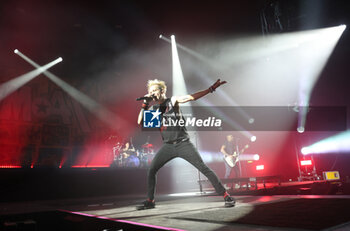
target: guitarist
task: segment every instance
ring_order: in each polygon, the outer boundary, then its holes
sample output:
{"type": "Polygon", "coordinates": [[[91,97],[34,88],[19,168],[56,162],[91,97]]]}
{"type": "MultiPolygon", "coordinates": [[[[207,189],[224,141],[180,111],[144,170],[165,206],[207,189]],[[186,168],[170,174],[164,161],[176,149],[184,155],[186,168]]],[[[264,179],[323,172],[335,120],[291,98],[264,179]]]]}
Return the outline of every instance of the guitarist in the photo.
{"type": "MultiPolygon", "coordinates": [[[[237,148],[235,144],[233,135],[228,135],[227,134],[225,143],[222,145],[220,150],[222,154],[223,152],[224,157],[226,157],[232,155],[234,156],[234,160],[236,158],[238,158],[238,156],[237,151],[236,153],[237,148]]],[[[238,178],[240,177],[239,170],[239,166],[236,164],[232,167],[225,161],[224,160],[225,165],[225,169],[226,169],[224,178],[226,179],[229,178],[230,175],[232,171],[232,169],[235,171],[235,177],[238,178]]]]}

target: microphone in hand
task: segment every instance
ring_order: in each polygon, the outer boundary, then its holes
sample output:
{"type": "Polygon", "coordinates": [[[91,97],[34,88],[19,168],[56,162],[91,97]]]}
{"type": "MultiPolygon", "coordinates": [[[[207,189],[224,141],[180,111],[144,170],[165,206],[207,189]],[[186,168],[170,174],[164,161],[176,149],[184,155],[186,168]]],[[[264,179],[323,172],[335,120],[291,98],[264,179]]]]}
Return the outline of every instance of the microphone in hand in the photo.
{"type": "Polygon", "coordinates": [[[152,96],[145,96],[137,98],[136,101],[144,100],[148,101],[152,101],[154,98],[153,94],[152,96]]]}

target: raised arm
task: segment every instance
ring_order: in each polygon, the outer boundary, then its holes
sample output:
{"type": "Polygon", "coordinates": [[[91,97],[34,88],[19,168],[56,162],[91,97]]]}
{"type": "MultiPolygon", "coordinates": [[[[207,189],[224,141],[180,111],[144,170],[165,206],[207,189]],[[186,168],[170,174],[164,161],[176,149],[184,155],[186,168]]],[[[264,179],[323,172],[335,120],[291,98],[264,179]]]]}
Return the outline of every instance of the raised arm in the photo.
{"type": "Polygon", "coordinates": [[[224,84],[228,82],[224,81],[220,81],[220,79],[218,79],[214,84],[207,89],[197,92],[193,94],[181,96],[173,96],[171,99],[174,106],[177,103],[185,103],[187,102],[196,100],[206,95],[215,91],[215,89],[224,84]]]}

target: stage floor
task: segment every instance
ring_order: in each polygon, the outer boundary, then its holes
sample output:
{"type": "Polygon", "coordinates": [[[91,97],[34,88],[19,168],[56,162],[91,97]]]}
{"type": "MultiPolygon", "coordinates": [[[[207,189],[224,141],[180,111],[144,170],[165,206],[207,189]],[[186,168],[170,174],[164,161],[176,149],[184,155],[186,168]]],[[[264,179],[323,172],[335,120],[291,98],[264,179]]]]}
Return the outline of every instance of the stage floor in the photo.
{"type": "Polygon", "coordinates": [[[294,195],[272,196],[236,196],[237,202],[236,206],[232,208],[225,208],[222,197],[209,194],[203,195],[162,195],[157,197],[156,209],[137,211],[134,206],[143,200],[143,196],[133,195],[115,197],[93,198],[66,200],[0,203],[0,215],[52,211],[57,210],[79,214],[98,217],[102,219],[114,219],[120,222],[132,222],[163,227],[168,230],[201,230],[205,231],[214,230],[333,230],[337,231],[350,230],[350,196],[337,195],[331,196],[294,195]]]}

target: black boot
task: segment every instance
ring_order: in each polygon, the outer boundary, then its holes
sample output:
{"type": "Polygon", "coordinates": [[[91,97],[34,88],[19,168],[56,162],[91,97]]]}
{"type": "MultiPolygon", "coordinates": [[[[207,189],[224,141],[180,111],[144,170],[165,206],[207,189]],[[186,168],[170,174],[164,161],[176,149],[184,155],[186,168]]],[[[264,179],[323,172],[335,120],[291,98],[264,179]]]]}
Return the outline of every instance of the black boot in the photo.
{"type": "Polygon", "coordinates": [[[145,200],[142,204],[136,206],[137,211],[138,210],[142,210],[155,208],[155,204],[154,200],[150,200],[149,199],[145,200]]]}
{"type": "Polygon", "coordinates": [[[226,207],[234,207],[236,202],[236,200],[228,194],[224,196],[225,206],[226,207]]]}

